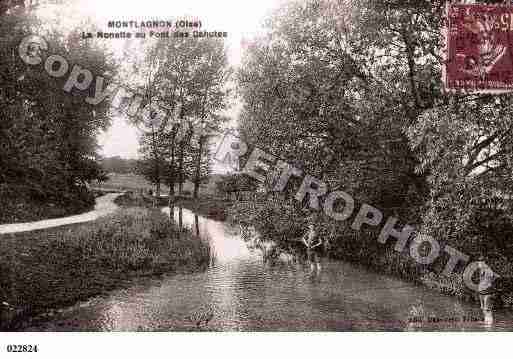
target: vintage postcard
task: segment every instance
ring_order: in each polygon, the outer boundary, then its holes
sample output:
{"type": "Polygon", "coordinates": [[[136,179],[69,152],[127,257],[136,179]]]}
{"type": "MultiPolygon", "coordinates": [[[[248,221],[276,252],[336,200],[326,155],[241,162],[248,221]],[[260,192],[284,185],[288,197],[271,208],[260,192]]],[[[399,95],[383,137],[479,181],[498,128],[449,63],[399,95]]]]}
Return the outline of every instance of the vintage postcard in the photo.
{"type": "MultiPolygon", "coordinates": [[[[239,332],[359,333],[376,332],[505,332],[513,330],[513,119],[513,6],[507,1],[450,2],[439,0],[397,1],[358,0],[164,1],[73,0],[45,1],[1,0],[0,5],[0,355],[51,352],[50,347],[26,333],[124,333],[126,346],[143,337],[157,340],[155,332],[182,333],[199,350],[209,348],[192,333],[239,332]]],[[[297,339],[310,349],[331,347],[297,339]]],[[[100,349],[83,343],[76,348],[100,349]]]]}

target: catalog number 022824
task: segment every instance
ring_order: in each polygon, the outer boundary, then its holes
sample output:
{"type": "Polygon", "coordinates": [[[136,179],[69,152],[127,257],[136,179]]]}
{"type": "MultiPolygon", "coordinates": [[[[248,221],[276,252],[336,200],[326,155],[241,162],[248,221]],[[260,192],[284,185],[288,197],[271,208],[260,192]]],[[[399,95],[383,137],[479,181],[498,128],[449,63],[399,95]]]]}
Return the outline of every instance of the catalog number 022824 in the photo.
{"type": "Polygon", "coordinates": [[[38,352],[38,346],[36,345],[18,345],[12,344],[14,345],[7,345],[7,352],[13,352],[11,353],[19,352],[21,353],[26,352],[24,353],[31,352],[38,352]]]}

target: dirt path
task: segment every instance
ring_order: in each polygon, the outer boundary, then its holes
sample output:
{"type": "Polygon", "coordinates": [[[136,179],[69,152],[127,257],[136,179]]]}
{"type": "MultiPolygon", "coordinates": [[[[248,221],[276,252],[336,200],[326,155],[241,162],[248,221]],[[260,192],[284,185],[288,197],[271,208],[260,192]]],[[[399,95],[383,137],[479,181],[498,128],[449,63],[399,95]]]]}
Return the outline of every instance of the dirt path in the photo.
{"type": "Polygon", "coordinates": [[[118,207],[114,202],[115,199],[121,195],[121,193],[111,193],[97,198],[94,210],[83,214],[55,219],[44,220],[35,222],[8,224],[0,225],[0,234],[6,234],[24,232],[50,228],[72,224],[81,223],[92,221],[98,218],[114,212],[118,207]]]}

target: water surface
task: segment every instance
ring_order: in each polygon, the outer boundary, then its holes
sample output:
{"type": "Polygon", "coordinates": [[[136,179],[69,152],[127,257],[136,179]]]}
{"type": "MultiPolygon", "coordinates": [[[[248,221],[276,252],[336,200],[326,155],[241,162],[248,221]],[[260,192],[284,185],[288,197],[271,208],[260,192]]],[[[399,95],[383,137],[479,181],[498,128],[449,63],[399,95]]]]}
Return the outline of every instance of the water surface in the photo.
{"type": "Polygon", "coordinates": [[[209,330],[216,331],[282,331],[441,330],[503,330],[511,328],[512,316],[509,312],[494,313],[494,323],[485,323],[478,306],[449,297],[392,277],[375,273],[358,266],[338,261],[323,260],[322,271],[311,273],[308,264],[283,254],[274,264],[263,260],[262,252],[242,240],[237,230],[223,223],[203,218],[188,210],[174,208],[174,220],[207,238],[216,258],[207,271],[199,273],[171,275],[156,279],[143,278],[136,281],[129,288],[114,291],[107,296],[95,298],[63,310],[27,329],[35,331],[134,331],[138,330],[165,331],[209,330]],[[207,324],[197,322],[209,319],[207,324]]]}

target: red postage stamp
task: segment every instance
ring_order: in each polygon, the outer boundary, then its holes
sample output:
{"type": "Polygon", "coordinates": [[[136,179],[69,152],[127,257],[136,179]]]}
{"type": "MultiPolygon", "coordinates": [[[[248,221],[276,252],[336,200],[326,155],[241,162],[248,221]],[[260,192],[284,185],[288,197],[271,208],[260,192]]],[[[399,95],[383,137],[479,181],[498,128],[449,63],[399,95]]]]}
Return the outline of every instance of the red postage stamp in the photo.
{"type": "Polygon", "coordinates": [[[461,91],[481,93],[496,93],[513,92],[513,5],[448,4],[447,9],[447,21],[445,30],[446,42],[446,57],[443,72],[443,79],[446,90],[451,91],[461,91]]]}

